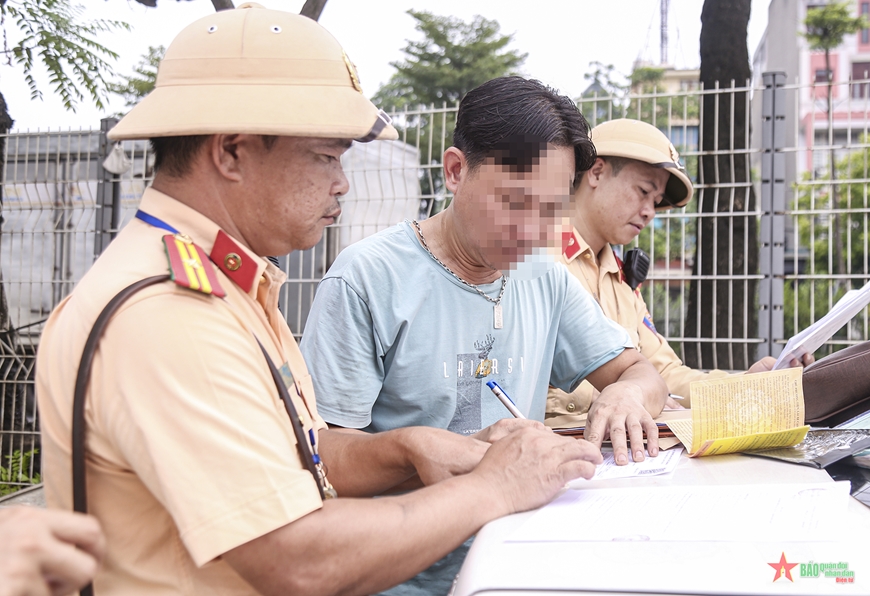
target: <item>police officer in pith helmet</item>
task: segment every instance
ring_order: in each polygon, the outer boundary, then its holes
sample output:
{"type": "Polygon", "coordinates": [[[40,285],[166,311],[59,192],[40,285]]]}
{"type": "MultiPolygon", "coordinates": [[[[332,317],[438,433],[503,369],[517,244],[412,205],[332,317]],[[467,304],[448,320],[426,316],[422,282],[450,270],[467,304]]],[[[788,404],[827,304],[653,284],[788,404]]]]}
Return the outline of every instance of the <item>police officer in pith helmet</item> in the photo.
{"type": "MultiPolygon", "coordinates": [[[[373,593],[408,578],[456,547],[492,518],[545,504],[571,478],[591,475],[595,466],[572,440],[527,427],[490,446],[438,429],[412,428],[370,436],[328,430],[318,414],[311,377],[277,303],[285,275],[262,256],[311,248],[340,213],[340,198],[349,188],[339,160],[353,141],[396,138],[396,132],[361,92],[356,70],[336,40],[314,20],[249,4],[195,21],[178,35],[161,63],[156,88],[110,132],[113,139],[151,139],[156,159],[156,175],[136,214],[46,323],[38,358],[37,390],[42,419],[46,492],[50,507],[90,511],[106,532],[108,554],[94,584],[96,594],[373,593]],[[431,485],[399,497],[363,500],[398,485],[431,485]]],[[[344,366],[356,365],[349,354],[344,366]]]]}
{"type": "MultiPolygon", "coordinates": [[[[618,119],[599,124],[590,133],[598,155],[592,168],[585,173],[574,196],[571,215],[572,233],[565,244],[562,261],[599,303],[605,314],[627,330],[635,346],[655,367],[665,380],[671,394],[685,398],[679,402],[669,399],[669,407],[690,406],[690,382],[729,375],[722,370],[700,371],[686,367],[656,327],[638,286],[638,263],[633,257],[643,259],[645,253],[628,254],[625,262],[614,254],[613,247],[630,244],[653,219],[656,212],[686,206],[693,196],[693,186],[674,146],[663,132],[648,123],[630,119],[618,119]]],[[[596,394],[592,386],[584,382],[571,394],[549,388],[546,423],[551,427],[576,426],[578,417],[587,411],[596,394]]],[[[748,372],[768,371],[776,360],[767,357],[754,364],[748,372]]],[[[648,259],[640,269],[646,275],[648,259]]]]}

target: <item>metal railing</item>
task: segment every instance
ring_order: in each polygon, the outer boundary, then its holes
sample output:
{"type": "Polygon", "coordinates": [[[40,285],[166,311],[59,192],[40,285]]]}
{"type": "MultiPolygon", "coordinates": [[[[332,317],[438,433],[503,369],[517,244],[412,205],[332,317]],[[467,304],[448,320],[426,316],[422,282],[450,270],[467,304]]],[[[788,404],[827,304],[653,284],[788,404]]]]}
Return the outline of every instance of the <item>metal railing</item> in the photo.
{"type": "MultiPolygon", "coordinates": [[[[732,84],[724,88],[582,99],[579,104],[593,125],[614,117],[640,118],[661,128],[677,146],[697,193],[686,207],[659,214],[634,243],[652,255],[650,274],[641,290],[657,326],[688,364],[701,368],[744,369],[761,354],[777,354],[787,338],[824,314],[845,291],[870,280],[870,206],[867,185],[870,180],[870,119],[867,80],[843,84],[830,119],[816,87],[784,85],[784,77],[771,73],[759,88],[732,84]],[[831,153],[837,178],[830,180],[831,153]]],[[[104,137],[112,122],[104,120],[101,131],[13,133],[5,136],[0,268],[6,317],[0,335],[0,465],[6,470],[17,461],[22,475],[5,482],[25,486],[39,473],[38,457],[26,457],[38,447],[38,420],[33,393],[33,360],[42,325],[52,309],[76,284],[119,229],[129,221],[153,172],[147,142],[126,142],[121,145],[133,166],[122,175],[112,175],[101,166],[112,146],[104,137]]],[[[319,281],[343,247],[406,218],[424,218],[443,209],[452,197],[443,184],[439,159],[450,143],[457,107],[443,105],[393,114],[401,135],[398,141],[355,145],[342,159],[352,190],[343,200],[343,215],[316,247],[278,259],[288,276],[279,303],[294,334],[300,337],[319,281]]],[[[866,310],[825,346],[827,351],[868,338],[870,315],[866,310]]]]}

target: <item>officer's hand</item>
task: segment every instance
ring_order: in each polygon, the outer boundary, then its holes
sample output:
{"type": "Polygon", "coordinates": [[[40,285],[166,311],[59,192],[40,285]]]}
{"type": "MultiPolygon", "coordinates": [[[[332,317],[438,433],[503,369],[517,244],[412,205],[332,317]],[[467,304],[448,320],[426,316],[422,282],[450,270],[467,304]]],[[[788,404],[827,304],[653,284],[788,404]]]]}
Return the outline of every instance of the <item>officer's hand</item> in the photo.
{"type": "Polygon", "coordinates": [[[645,432],[647,437],[647,449],[652,458],[658,455],[658,429],[652,417],[643,406],[643,396],[640,388],[633,383],[617,382],[606,387],[592,404],[590,408],[583,437],[599,448],[608,437],[612,444],[615,460],[618,465],[625,465],[630,461],[627,447],[630,445],[634,461],[642,461],[644,457],[643,437],[645,432]]]}
{"type": "Polygon", "coordinates": [[[507,513],[519,512],[538,507],[550,501],[567,482],[580,477],[590,479],[594,473],[596,465],[602,462],[600,450],[587,441],[559,436],[551,432],[534,428],[522,428],[493,443],[473,474],[485,480],[485,485],[502,498],[507,513]]]}
{"type": "MultiPolygon", "coordinates": [[[[767,356],[754,363],[747,371],[747,375],[748,374],[763,372],[772,370],[776,362],[775,358],[767,356]]],[[[792,362],[797,362],[796,360],[792,362]]]]}
{"type": "Polygon", "coordinates": [[[64,511],[48,510],[30,507],[13,507],[0,510],[0,596],[35,596],[68,594],[77,590],[92,580],[103,557],[105,546],[105,540],[97,520],[93,517],[64,511]]]}
{"type": "Polygon", "coordinates": [[[503,438],[509,434],[522,428],[535,428],[541,430],[551,430],[539,421],[525,419],[507,418],[501,420],[471,436],[474,438],[485,442],[492,443],[503,438]]]}
{"type": "Polygon", "coordinates": [[[414,427],[408,444],[410,461],[417,471],[420,481],[427,486],[451,477],[469,473],[477,467],[490,445],[489,443],[455,433],[440,429],[421,427],[414,427]]]}

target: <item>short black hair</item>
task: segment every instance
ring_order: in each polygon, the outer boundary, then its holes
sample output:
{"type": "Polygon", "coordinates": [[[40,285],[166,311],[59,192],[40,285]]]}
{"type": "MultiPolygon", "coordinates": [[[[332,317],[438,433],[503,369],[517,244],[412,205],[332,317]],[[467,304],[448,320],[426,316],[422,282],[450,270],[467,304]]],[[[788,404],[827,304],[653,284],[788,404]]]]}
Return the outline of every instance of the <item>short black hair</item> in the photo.
{"type": "MultiPolygon", "coordinates": [[[[188,135],[184,136],[158,137],[150,139],[151,149],[154,155],[154,169],[173,177],[181,177],[189,173],[191,166],[196,155],[201,149],[210,135],[188,135]]],[[[267,151],[273,147],[278,137],[273,135],[260,135],[263,143],[267,151]]]]}
{"type": "Polygon", "coordinates": [[[460,103],[453,139],[453,145],[464,153],[470,169],[475,169],[490,157],[498,164],[520,172],[528,171],[548,144],[573,148],[575,156],[575,173],[579,174],[589,169],[595,161],[596,151],[589,137],[590,126],[573,101],[538,81],[514,76],[493,79],[468,92],[460,103]]]}
{"type": "Polygon", "coordinates": [[[622,169],[632,162],[636,162],[640,163],[639,160],[629,158],[608,156],[598,156],[611,165],[611,171],[614,177],[618,176],[622,169]]]}

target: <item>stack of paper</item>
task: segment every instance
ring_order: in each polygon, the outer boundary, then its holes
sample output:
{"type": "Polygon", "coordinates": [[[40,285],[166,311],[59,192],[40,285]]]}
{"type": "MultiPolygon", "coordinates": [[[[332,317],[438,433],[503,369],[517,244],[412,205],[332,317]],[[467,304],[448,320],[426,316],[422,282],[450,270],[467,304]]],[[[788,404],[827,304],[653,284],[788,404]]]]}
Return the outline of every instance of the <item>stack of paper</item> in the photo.
{"type": "Polygon", "coordinates": [[[829,313],[804,330],[790,339],[777,360],[773,370],[778,370],[788,367],[792,359],[801,359],[805,354],[814,352],[826,341],[865,307],[870,301],[870,282],[858,290],[850,290],[839,300],[829,313]]]}
{"type": "Polygon", "coordinates": [[[792,446],[802,442],[810,427],[804,425],[804,404],[802,388],[802,368],[791,368],[786,370],[734,376],[691,383],[692,405],[691,420],[675,420],[667,423],[687,449],[690,457],[792,446]]]}
{"type": "Polygon", "coordinates": [[[849,482],[792,485],[786,484],[731,486],[689,486],[624,488],[568,491],[537,512],[506,539],[512,542],[656,541],[695,541],[776,542],[838,540],[848,530],[845,518],[849,497],[849,482]]]}

